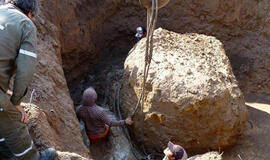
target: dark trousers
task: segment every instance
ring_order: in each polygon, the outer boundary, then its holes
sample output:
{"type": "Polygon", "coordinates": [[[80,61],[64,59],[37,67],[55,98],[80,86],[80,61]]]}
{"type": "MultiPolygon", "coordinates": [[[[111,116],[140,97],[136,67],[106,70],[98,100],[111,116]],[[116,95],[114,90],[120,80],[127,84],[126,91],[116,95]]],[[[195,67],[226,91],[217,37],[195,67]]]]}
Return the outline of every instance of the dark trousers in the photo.
{"type": "Polygon", "coordinates": [[[20,121],[21,117],[21,113],[12,105],[10,105],[6,107],[0,107],[0,158],[10,158],[14,156],[22,160],[39,160],[40,158],[39,152],[37,151],[29,134],[28,129],[26,125],[20,121]]]}

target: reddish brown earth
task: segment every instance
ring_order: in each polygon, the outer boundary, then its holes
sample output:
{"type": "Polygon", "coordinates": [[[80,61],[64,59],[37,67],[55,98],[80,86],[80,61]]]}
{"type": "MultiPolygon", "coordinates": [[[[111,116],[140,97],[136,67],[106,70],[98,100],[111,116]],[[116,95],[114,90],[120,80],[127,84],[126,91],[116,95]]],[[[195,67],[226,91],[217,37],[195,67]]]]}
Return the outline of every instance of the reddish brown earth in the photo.
{"type": "MultiPolygon", "coordinates": [[[[224,44],[225,50],[231,62],[234,73],[239,82],[239,85],[245,96],[254,95],[265,97],[270,94],[269,68],[270,60],[269,54],[270,49],[269,44],[269,11],[270,6],[267,1],[257,1],[239,0],[223,1],[219,0],[215,1],[203,0],[196,1],[190,0],[176,1],[178,0],[173,0],[164,8],[160,12],[158,26],[180,33],[200,33],[217,37],[224,44]]],[[[63,66],[67,80],[70,82],[87,71],[89,66],[93,66],[99,59],[113,55],[125,55],[135,43],[133,36],[136,26],[145,24],[145,10],[139,6],[139,2],[132,0],[107,0],[93,1],[79,0],[70,2],[66,0],[46,1],[41,1],[42,16],[40,31],[44,33],[44,37],[39,37],[45,41],[48,41],[48,33],[52,38],[52,46],[58,48],[54,52],[59,61],[54,63],[61,63],[60,57],[62,57],[63,66]]],[[[250,150],[254,150],[255,146],[263,146],[264,142],[262,138],[265,134],[261,134],[253,130],[251,136],[247,125],[247,130],[239,143],[244,144],[236,147],[238,149],[228,152],[229,157],[234,160],[236,153],[250,154],[250,150]],[[248,146],[247,150],[241,146],[248,146]]],[[[264,128],[269,114],[257,109],[249,108],[250,114],[250,118],[258,128],[264,128]]],[[[266,149],[258,148],[260,155],[267,155],[266,149]]],[[[64,98],[65,102],[58,102],[57,107],[62,106],[66,106],[66,98],[64,98]]],[[[44,47],[43,52],[53,47],[44,47]]],[[[56,77],[53,73],[50,77],[56,77]]]]}
{"type": "MultiPolygon", "coordinates": [[[[86,156],[90,153],[83,144],[80,134],[80,129],[73,110],[73,103],[70,97],[65,77],[69,83],[77,79],[101,59],[113,55],[126,55],[135,43],[134,32],[136,27],[146,23],[146,12],[139,4],[137,0],[101,0],[97,1],[81,0],[56,0],[52,1],[40,0],[41,8],[41,14],[35,21],[38,27],[39,35],[38,49],[39,53],[39,60],[38,71],[34,78],[28,94],[24,102],[28,103],[31,91],[36,90],[33,101],[35,106],[30,107],[31,119],[29,123],[30,131],[37,145],[40,149],[50,146],[54,146],[59,150],[78,153],[86,156]]],[[[250,0],[231,0],[227,1],[217,0],[172,0],[167,6],[160,10],[158,25],[169,30],[180,33],[199,33],[214,36],[224,44],[226,53],[231,61],[234,73],[241,89],[249,103],[255,102],[260,104],[249,108],[250,118],[255,127],[251,129],[247,125],[247,130],[237,146],[230,151],[225,153],[225,159],[234,159],[238,153],[249,158],[248,154],[253,158],[266,160],[270,157],[268,152],[270,147],[266,145],[268,135],[269,113],[269,101],[265,99],[270,95],[270,83],[269,79],[270,73],[270,48],[269,44],[270,36],[269,10],[270,6],[269,2],[265,0],[260,1],[250,0]]]]}

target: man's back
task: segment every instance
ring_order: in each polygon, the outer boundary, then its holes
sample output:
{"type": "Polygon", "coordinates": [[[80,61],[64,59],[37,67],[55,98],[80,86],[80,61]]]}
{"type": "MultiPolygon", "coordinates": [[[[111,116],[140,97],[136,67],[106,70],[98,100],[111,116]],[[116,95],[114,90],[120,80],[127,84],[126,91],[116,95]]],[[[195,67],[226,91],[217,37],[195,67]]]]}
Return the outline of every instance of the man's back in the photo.
{"type": "Polygon", "coordinates": [[[36,41],[35,33],[33,34],[29,32],[36,32],[36,28],[32,21],[28,18],[20,11],[16,7],[11,4],[6,5],[0,6],[0,89],[5,93],[8,88],[8,84],[11,77],[14,73],[16,69],[15,64],[15,60],[18,55],[19,51],[22,47],[26,50],[30,50],[33,52],[36,52],[31,49],[36,47],[29,43],[26,41],[36,41]]]}
{"type": "Polygon", "coordinates": [[[0,6],[0,143],[0,159],[9,159],[15,157],[22,160],[52,160],[55,156],[55,149],[50,148],[42,152],[38,152],[30,136],[26,125],[27,115],[22,106],[20,106],[21,101],[27,92],[27,88],[33,76],[35,69],[37,56],[36,51],[36,44],[37,40],[36,35],[36,28],[32,21],[31,21],[38,10],[38,4],[36,0],[5,0],[11,4],[0,6]],[[7,96],[6,92],[9,86],[9,81],[14,72],[15,74],[13,86],[13,92],[11,98],[7,96]]]}
{"type": "Polygon", "coordinates": [[[76,111],[77,117],[82,120],[84,121],[86,128],[86,133],[89,135],[97,135],[101,134],[105,132],[106,128],[105,124],[109,126],[109,127],[114,126],[120,126],[125,124],[125,120],[117,121],[110,119],[102,108],[96,105],[92,105],[94,106],[79,106],[76,111]]]}
{"type": "Polygon", "coordinates": [[[86,133],[89,135],[97,135],[103,133],[105,130],[105,125],[103,121],[101,121],[102,111],[98,106],[91,106],[93,107],[85,106],[79,106],[76,112],[78,117],[79,118],[83,121],[84,121],[86,129],[86,133]]]}

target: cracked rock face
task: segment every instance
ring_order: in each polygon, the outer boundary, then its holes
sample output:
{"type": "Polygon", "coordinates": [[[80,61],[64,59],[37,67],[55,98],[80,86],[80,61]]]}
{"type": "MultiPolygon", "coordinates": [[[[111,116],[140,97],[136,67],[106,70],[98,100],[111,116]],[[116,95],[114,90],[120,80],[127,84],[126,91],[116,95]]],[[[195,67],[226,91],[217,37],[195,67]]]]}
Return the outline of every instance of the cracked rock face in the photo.
{"type": "MultiPolygon", "coordinates": [[[[205,149],[215,149],[227,147],[235,143],[238,137],[242,134],[248,115],[244,102],[243,96],[239,88],[231,67],[229,60],[226,55],[222,43],[214,37],[197,34],[180,34],[172,32],[159,28],[154,32],[154,41],[153,58],[151,64],[148,78],[146,83],[145,104],[143,112],[139,111],[135,113],[135,125],[131,128],[132,132],[140,144],[143,143],[147,150],[152,149],[159,151],[165,148],[167,142],[170,140],[181,145],[191,153],[202,151],[205,149]],[[143,128],[143,134],[139,131],[143,128]]],[[[131,50],[125,62],[125,71],[122,90],[121,91],[121,107],[126,115],[131,114],[135,107],[142,88],[144,63],[145,44],[146,39],[144,38],[131,50]]]]}

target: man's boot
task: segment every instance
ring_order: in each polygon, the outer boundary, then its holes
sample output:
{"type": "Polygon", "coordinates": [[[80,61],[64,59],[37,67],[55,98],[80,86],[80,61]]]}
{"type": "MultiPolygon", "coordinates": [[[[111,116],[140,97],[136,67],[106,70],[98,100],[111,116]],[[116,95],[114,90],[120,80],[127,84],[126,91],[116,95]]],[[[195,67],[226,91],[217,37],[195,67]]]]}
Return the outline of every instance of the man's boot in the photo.
{"type": "Polygon", "coordinates": [[[44,150],[46,151],[40,152],[40,160],[54,160],[56,155],[56,153],[55,149],[51,148],[47,148],[49,149],[44,150]]]}

